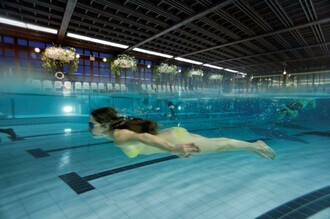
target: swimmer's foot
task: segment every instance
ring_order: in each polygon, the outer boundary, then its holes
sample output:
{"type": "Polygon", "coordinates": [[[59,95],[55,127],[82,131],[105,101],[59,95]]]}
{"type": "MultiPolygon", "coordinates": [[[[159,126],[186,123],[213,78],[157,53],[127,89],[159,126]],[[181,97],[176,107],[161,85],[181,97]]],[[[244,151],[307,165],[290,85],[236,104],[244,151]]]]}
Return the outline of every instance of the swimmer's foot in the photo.
{"type": "Polygon", "coordinates": [[[268,159],[275,159],[276,154],[275,151],[273,151],[267,144],[266,145],[263,141],[259,140],[258,141],[254,143],[257,144],[257,145],[254,150],[253,152],[262,157],[268,159]]]}
{"type": "Polygon", "coordinates": [[[12,128],[10,128],[6,130],[6,133],[11,136],[12,141],[13,140],[16,140],[17,136],[15,132],[12,128]]]}

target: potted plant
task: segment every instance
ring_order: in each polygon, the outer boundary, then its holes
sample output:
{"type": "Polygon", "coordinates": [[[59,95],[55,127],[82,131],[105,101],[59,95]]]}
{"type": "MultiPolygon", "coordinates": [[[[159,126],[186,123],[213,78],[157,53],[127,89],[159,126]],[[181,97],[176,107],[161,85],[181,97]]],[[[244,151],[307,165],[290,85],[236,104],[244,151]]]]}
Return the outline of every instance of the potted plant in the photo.
{"type": "Polygon", "coordinates": [[[224,75],[218,74],[214,74],[210,76],[209,79],[212,80],[222,80],[223,76],[224,75]]]}
{"type": "Polygon", "coordinates": [[[49,47],[45,49],[45,50],[41,55],[41,59],[43,62],[42,66],[48,71],[48,72],[53,73],[63,72],[63,67],[66,63],[69,67],[69,76],[71,80],[71,74],[78,69],[79,59],[79,55],[75,53],[75,48],[69,47],[63,48],[60,46],[52,46],[54,47],[49,47]]]}
{"type": "Polygon", "coordinates": [[[121,72],[121,70],[126,69],[128,69],[135,72],[137,65],[135,57],[126,55],[127,54],[121,54],[123,55],[119,55],[115,58],[109,60],[110,70],[116,74],[116,76],[119,76],[121,72]]]}
{"type": "Polygon", "coordinates": [[[175,65],[169,65],[165,63],[161,63],[160,65],[155,67],[155,71],[154,71],[156,76],[159,76],[161,73],[166,74],[171,74],[171,76],[175,76],[176,75],[178,71],[177,70],[177,66],[175,65]]]}
{"type": "Polygon", "coordinates": [[[195,70],[197,69],[192,69],[188,72],[188,76],[191,77],[195,76],[202,77],[203,75],[203,71],[200,69],[195,70]]]}

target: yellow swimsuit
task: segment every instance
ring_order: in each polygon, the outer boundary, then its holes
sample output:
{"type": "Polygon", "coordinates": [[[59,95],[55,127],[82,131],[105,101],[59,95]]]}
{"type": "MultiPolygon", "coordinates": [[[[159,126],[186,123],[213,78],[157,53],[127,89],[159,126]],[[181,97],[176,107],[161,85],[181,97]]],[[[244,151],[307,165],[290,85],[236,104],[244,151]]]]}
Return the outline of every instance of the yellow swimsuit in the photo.
{"type": "MultiPolygon", "coordinates": [[[[121,147],[120,147],[123,152],[127,157],[132,158],[136,157],[138,155],[145,145],[146,144],[140,143],[132,145],[121,147]]],[[[183,141],[182,136],[186,134],[187,132],[187,130],[183,128],[179,127],[174,127],[173,126],[172,131],[174,131],[176,135],[175,139],[175,143],[182,143],[183,141]]]]}

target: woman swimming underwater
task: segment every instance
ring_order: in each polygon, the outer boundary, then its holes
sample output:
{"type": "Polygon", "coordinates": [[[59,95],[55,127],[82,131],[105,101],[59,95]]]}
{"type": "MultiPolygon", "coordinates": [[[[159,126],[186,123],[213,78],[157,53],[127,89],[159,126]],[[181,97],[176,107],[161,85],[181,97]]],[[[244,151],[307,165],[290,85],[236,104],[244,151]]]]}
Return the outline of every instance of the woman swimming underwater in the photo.
{"type": "Polygon", "coordinates": [[[158,125],[156,122],[137,118],[128,118],[118,116],[116,110],[110,107],[104,107],[92,111],[90,116],[89,125],[89,132],[96,138],[102,137],[110,139],[113,139],[115,145],[121,149],[129,158],[133,158],[140,154],[147,155],[158,153],[170,153],[175,154],[181,157],[189,157],[193,154],[201,154],[218,152],[244,150],[252,152],[264,158],[270,159],[274,159],[276,154],[271,148],[261,141],[257,141],[253,143],[233,139],[223,138],[207,138],[203,136],[190,133],[185,129],[180,127],[173,127],[157,131],[158,125]]]}

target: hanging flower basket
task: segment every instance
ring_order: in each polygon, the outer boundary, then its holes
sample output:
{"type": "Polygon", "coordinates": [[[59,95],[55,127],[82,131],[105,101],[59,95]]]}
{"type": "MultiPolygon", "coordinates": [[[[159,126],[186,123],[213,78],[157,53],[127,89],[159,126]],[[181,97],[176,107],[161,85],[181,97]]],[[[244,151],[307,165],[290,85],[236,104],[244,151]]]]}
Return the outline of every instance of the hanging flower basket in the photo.
{"type": "Polygon", "coordinates": [[[189,71],[188,74],[189,77],[195,76],[202,77],[203,75],[203,71],[200,69],[194,70],[196,69],[193,69],[189,71]]]}
{"type": "Polygon", "coordinates": [[[50,73],[61,72],[64,64],[68,64],[69,66],[69,74],[70,74],[77,70],[79,62],[79,56],[76,55],[75,50],[75,49],[71,47],[65,48],[54,46],[53,47],[49,47],[45,49],[45,50],[41,55],[41,59],[43,62],[42,66],[50,73]]]}
{"type": "Polygon", "coordinates": [[[171,74],[173,76],[177,74],[177,66],[175,65],[169,65],[165,63],[161,63],[160,65],[155,68],[155,73],[158,77],[160,74],[160,73],[167,74],[171,74]]]}
{"type": "Polygon", "coordinates": [[[218,74],[215,74],[211,75],[209,79],[212,80],[222,80],[223,76],[224,75],[218,74]]]}
{"type": "Polygon", "coordinates": [[[137,65],[135,57],[129,56],[124,54],[122,55],[118,55],[117,59],[109,60],[109,63],[111,71],[115,73],[116,75],[120,75],[122,69],[128,69],[135,72],[137,65]]]}

